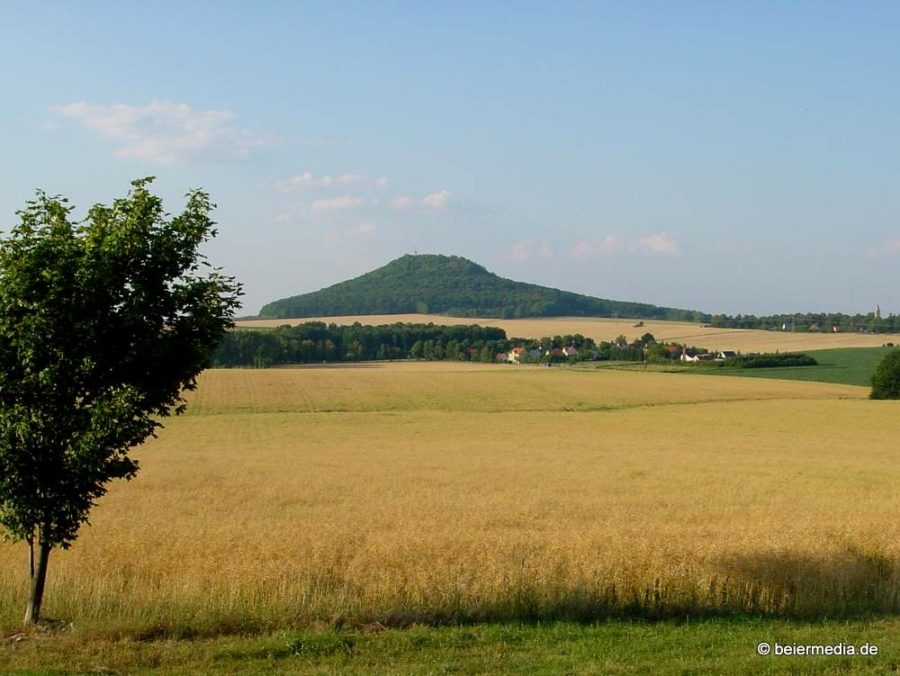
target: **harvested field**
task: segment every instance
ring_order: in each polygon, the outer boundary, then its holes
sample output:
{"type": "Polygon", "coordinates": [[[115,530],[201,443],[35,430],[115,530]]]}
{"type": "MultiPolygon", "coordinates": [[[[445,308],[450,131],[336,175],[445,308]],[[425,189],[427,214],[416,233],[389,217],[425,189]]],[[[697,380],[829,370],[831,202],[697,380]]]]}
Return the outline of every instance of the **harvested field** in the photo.
{"type": "Polygon", "coordinates": [[[849,333],[798,333],[774,331],[724,329],[705,327],[695,323],[644,320],[644,326],[636,327],[638,320],[629,320],[594,318],[546,318],[512,319],[470,318],[410,314],[404,315],[349,316],[302,319],[266,320],[243,320],[236,323],[242,327],[271,327],[308,321],[320,321],[342,325],[357,322],[374,325],[398,322],[427,323],[442,325],[478,324],[503,328],[509,337],[535,338],[579,333],[598,341],[611,341],[623,334],[631,341],[649,332],[659,341],[678,342],[713,350],[733,350],[743,352],[765,352],[831,349],[851,347],[879,347],[886,342],[898,342],[896,335],[849,333]]]}

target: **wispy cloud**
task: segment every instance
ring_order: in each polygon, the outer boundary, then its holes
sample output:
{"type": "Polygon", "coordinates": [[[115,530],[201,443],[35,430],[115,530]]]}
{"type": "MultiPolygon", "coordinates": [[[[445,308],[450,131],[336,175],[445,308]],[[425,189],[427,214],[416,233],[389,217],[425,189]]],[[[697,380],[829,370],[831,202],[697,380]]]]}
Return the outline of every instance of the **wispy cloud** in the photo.
{"type": "Polygon", "coordinates": [[[341,185],[344,186],[360,184],[365,182],[365,179],[361,176],[357,174],[350,173],[346,173],[337,177],[336,182],[341,185]]]}
{"type": "Polygon", "coordinates": [[[867,255],[873,257],[898,254],[900,251],[900,238],[891,238],[879,245],[871,247],[866,251],[867,255]]]}
{"type": "Polygon", "coordinates": [[[581,259],[610,256],[622,248],[622,244],[616,235],[611,234],[600,240],[583,241],[576,244],[570,251],[570,255],[574,258],[581,259]]]}
{"type": "Polygon", "coordinates": [[[511,259],[521,262],[528,262],[537,256],[546,259],[554,259],[554,254],[550,246],[547,242],[538,242],[532,238],[526,240],[522,240],[513,244],[508,255],[511,259]]]}
{"type": "Polygon", "coordinates": [[[315,200],[311,206],[310,211],[315,214],[323,214],[332,212],[349,210],[359,208],[362,200],[358,197],[344,196],[332,198],[315,200]]]}
{"type": "Polygon", "coordinates": [[[329,246],[343,245],[351,242],[364,240],[372,236],[376,231],[376,225],[372,222],[362,222],[359,225],[341,230],[333,230],[326,233],[323,239],[323,243],[329,246]]]}
{"type": "Polygon", "coordinates": [[[391,204],[394,209],[401,211],[414,210],[428,212],[440,211],[446,208],[451,196],[450,192],[446,190],[441,190],[432,193],[420,200],[407,196],[399,196],[392,199],[391,204]]]}
{"type": "Polygon", "coordinates": [[[347,229],[347,234],[354,236],[367,236],[372,234],[375,232],[376,228],[375,224],[371,222],[364,222],[353,228],[347,229]]]}
{"type": "Polygon", "coordinates": [[[391,204],[394,209],[402,211],[412,209],[415,205],[415,200],[407,196],[399,196],[391,199],[391,204]]]}
{"type": "Polygon", "coordinates": [[[305,173],[275,182],[275,187],[282,192],[290,192],[305,189],[303,188],[312,186],[315,179],[311,172],[305,172],[305,173]]]}
{"type": "Polygon", "coordinates": [[[626,252],[635,253],[647,252],[657,254],[671,255],[679,253],[680,249],[676,241],[665,232],[629,240],[623,239],[613,233],[600,240],[585,240],[577,243],[569,249],[568,255],[573,258],[581,260],[606,257],[626,252]]]}
{"type": "Polygon", "coordinates": [[[440,190],[440,191],[432,193],[427,196],[423,199],[423,204],[427,207],[437,210],[444,209],[451,194],[446,190],[440,190]]]}
{"type": "Polygon", "coordinates": [[[112,155],[118,158],[136,159],[161,164],[170,164],[189,159],[218,159],[241,160],[249,157],[262,148],[275,142],[275,137],[271,133],[246,129],[237,123],[238,115],[228,110],[193,111],[187,104],[156,101],[144,106],[120,105],[92,105],[81,101],[52,107],[50,111],[62,117],[73,119],[117,144],[112,155]]]}
{"type": "Polygon", "coordinates": [[[355,186],[363,186],[371,188],[381,188],[387,186],[387,180],[384,176],[373,181],[369,181],[361,175],[353,173],[345,173],[335,177],[328,175],[317,177],[311,172],[308,171],[274,183],[275,188],[281,192],[286,193],[298,192],[308,189],[325,189],[339,187],[345,188],[355,186]]]}
{"type": "Polygon", "coordinates": [[[517,261],[524,262],[530,261],[533,253],[534,244],[534,240],[523,240],[513,244],[510,253],[510,257],[517,261]]]}
{"type": "Polygon", "coordinates": [[[676,242],[665,232],[660,233],[640,238],[629,245],[631,249],[637,251],[649,251],[654,253],[667,254],[675,254],[679,252],[679,248],[676,242]]]}

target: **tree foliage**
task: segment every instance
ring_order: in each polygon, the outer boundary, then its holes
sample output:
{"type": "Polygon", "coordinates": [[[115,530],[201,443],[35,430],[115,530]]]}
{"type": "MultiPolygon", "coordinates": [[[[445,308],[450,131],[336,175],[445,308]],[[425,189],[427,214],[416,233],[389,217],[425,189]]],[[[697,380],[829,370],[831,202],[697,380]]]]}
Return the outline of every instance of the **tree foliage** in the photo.
{"type": "Polygon", "coordinates": [[[804,313],[802,314],[783,314],[766,316],[744,315],[729,316],[722,314],[711,316],[710,325],[717,328],[754,329],[801,332],[806,333],[840,333],[855,332],[878,333],[900,333],[900,316],[891,314],[883,318],[877,316],[873,313],[849,315],[841,313],[804,313]]]}
{"type": "Polygon", "coordinates": [[[467,359],[468,349],[477,349],[479,353],[488,346],[494,354],[509,348],[510,344],[503,329],[492,327],[397,323],[389,325],[371,326],[358,323],[347,326],[317,322],[308,322],[294,326],[283,326],[270,330],[238,330],[229,332],[214,354],[214,365],[224,367],[243,366],[266,367],[274,365],[319,362],[335,362],[414,358],[463,360],[467,359]],[[441,356],[436,356],[439,348],[441,356]]]}
{"type": "Polygon", "coordinates": [[[189,192],[185,211],[172,219],[163,210],[162,201],[147,190],[152,179],[137,180],[126,198],[91,208],[84,222],[73,222],[67,200],[40,193],[18,214],[19,222],[0,243],[0,521],[11,539],[27,541],[32,547],[33,596],[26,619],[38,620],[47,557],[52,547],[69,548],[110,479],[135,477],[139,464],[127,453],[154,434],[161,418],[184,411],[182,392],[195,388],[196,378],[231,324],[241,286],[208,264],[198,248],[216,234],[210,214],[214,206],[203,191],[189,192]],[[36,573],[33,563],[34,544],[40,546],[41,560],[36,573]]]}
{"type": "Polygon", "coordinates": [[[764,354],[742,355],[721,361],[713,362],[717,366],[728,368],[746,369],[769,368],[779,368],[784,367],[788,368],[818,365],[818,361],[813,357],[802,353],[762,353],[764,354]]]}
{"type": "Polygon", "coordinates": [[[879,363],[872,378],[872,389],[870,394],[870,398],[875,399],[900,399],[900,350],[893,350],[886,355],[879,363]]]}

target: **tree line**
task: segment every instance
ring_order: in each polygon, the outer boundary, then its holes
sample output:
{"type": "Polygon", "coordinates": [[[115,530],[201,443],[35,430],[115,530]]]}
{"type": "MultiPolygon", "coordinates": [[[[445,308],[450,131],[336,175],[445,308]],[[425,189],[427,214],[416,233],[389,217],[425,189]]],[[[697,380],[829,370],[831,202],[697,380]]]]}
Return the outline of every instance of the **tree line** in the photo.
{"type": "Polygon", "coordinates": [[[841,313],[806,313],[804,314],[782,314],[766,316],[742,315],[731,316],[720,314],[711,316],[710,325],[719,328],[752,329],[804,332],[849,332],[900,333],[900,316],[891,314],[886,317],[879,317],[874,313],[849,315],[841,313]]]}
{"type": "MultiPolygon", "coordinates": [[[[217,367],[247,367],[264,368],[272,366],[310,363],[372,361],[407,359],[494,362],[517,347],[525,350],[517,358],[523,363],[593,361],[661,361],[678,359],[684,349],[683,345],[658,343],[649,332],[630,342],[623,335],[612,341],[597,342],[580,334],[559,335],[537,339],[509,338],[501,328],[476,325],[442,326],[431,324],[398,323],[374,326],[361,324],[343,325],[309,322],[293,326],[286,325],[272,329],[236,329],[227,334],[213,355],[213,365],[217,367]]],[[[704,353],[704,348],[686,348],[689,354],[704,353]]]]}
{"type": "Polygon", "coordinates": [[[293,326],[282,326],[271,330],[239,329],[229,332],[213,355],[213,365],[219,367],[264,367],[287,364],[405,359],[411,356],[428,359],[471,359],[475,353],[478,359],[486,348],[492,356],[508,348],[509,342],[503,329],[476,325],[462,326],[437,326],[433,324],[398,323],[376,326],[356,324],[343,326],[321,322],[309,322],[293,326]]]}

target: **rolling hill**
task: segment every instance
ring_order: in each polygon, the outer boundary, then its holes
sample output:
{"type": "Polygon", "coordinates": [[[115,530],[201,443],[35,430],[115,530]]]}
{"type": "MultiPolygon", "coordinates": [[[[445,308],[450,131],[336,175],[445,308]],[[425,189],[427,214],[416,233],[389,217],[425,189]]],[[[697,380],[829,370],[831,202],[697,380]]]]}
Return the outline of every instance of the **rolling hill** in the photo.
{"type": "Polygon", "coordinates": [[[317,291],[270,302],[261,309],[259,317],[278,319],[286,318],[415,313],[470,317],[492,317],[509,318],[571,316],[649,318],[694,321],[706,321],[709,317],[698,311],[661,307],[649,304],[608,300],[502,278],[479,265],[462,257],[437,255],[405,255],[367,274],[317,291]]]}

